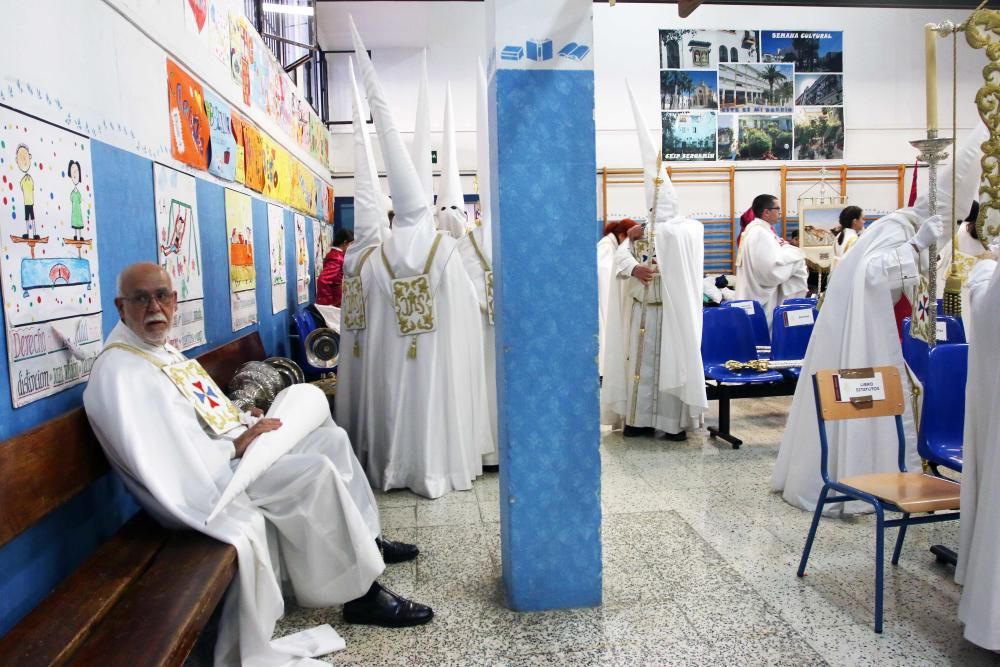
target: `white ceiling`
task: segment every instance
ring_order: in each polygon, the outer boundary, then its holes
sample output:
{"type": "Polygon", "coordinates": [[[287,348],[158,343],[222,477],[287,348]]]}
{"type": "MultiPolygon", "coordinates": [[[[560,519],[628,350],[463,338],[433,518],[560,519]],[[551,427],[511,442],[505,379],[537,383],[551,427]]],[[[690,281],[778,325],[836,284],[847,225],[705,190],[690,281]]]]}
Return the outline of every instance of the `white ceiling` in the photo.
{"type": "Polygon", "coordinates": [[[348,19],[349,15],[353,17],[364,42],[369,49],[390,48],[419,48],[442,44],[454,39],[456,46],[478,45],[479,49],[485,50],[485,2],[396,2],[384,1],[340,2],[316,2],[316,22],[320,46],[326,50],[348,50],[352,48],[348,19]]]}

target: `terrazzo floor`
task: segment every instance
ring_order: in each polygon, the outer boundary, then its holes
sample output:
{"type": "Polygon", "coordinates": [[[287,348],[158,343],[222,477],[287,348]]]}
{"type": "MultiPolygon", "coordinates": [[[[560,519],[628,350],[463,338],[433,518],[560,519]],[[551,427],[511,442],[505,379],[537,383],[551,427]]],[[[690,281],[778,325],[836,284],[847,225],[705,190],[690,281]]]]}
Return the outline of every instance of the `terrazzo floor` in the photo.
{"type": "Polygon", "coordinates": [[[478,480],[473,491],[452,493],[433,502],[401,490],[377,496],[387,537],[418,543],[422,552],[416,562],[389,566],[380,581],[399,593],[433,606],[436,615],[432,624],[412,629],[391,630],[343,624],[339,609],[311,610],[290,606],[276,635],[324,622],[332,623],[347,641],[347,649],[324,659],[335,665],[404,665],[408,667],[456,665],[819,665],[852,666],[1000,665],[1000,656],[965,642],[956,616],[960,590],[953,582],[951,569],[936,564],[927,547],[937,543],[957,545],[957,522],[910,528],[898,567],[888,565],[892,539],[887,539],[884,635],[872,632],[874,597],[874,523],[870,517],[822,520],[805,580],[794,575],[811,517],[770,492],[769,483],[790,398],[735,401],[732,431],[745,440],[736,452],[701,430],[684,444],[604,433],[601,446],[604,568],[603,607],[544,613],[515,613],[504,608],[500,572],[498,477],[492,473],[478,480]]]}

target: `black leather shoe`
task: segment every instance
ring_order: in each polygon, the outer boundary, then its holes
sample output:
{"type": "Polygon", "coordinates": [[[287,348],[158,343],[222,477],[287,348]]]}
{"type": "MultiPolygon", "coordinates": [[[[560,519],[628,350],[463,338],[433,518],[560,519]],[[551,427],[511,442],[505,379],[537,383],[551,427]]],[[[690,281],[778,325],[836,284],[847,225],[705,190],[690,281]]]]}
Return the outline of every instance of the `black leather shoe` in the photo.
{"type": "Polygon", "coordinates": [[[686,441],[688,438],[685,430],[683,430],[678,433],[674,434],[664,432],[663,438],[670,441],[686,441]]]}
{"type": "Polygon", "coordinates": [[[653,436],[656,430],[652,427],[636,427],[628,425],[623,426],[623,437],[628,437],[653,436]]]}
{"type": "Polygon", "coordinates": [[[433,617],[433,612],[430,607],[408,600],[375,582],[365,596],[348,602],[344,606],[342,614],[346,623],[372,625],[392,628],[409,627],[428,623],[433,617]]]}
{"type": "Polygon", "coordinates": [[[376,543],[380,549],[383,559],[386,564],[391,564],[405,562],[415,559],[419,553],[419,548],[411,544],[400,542],[396,542],[383,538],[376,538],[376,543]]]}

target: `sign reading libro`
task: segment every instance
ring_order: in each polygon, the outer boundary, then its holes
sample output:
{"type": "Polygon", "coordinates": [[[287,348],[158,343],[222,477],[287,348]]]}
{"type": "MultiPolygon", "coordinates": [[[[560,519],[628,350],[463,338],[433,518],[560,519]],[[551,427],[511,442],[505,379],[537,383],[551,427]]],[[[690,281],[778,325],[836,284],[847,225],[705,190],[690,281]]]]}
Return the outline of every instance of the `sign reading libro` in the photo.
{"type": "Polygon", "coordinates": [[[789,160],[842,159],[844,147],[842,32],[668,29],[659,32],[660,84],[664,160],[673,161],[726,160],[789,160]]]}

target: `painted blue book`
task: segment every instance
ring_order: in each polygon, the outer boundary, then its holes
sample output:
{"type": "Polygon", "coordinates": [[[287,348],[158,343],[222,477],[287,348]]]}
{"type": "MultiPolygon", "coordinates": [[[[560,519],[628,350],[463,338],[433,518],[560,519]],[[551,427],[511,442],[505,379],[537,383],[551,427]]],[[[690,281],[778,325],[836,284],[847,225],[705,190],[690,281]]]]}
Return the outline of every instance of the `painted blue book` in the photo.
{"type": "Polygon", "coordinates": [[[524,58],[524,47],[517,45],[508,45],[503,48],[500,55],[502,60],[514,61],[518,61],[524,58]]]}

